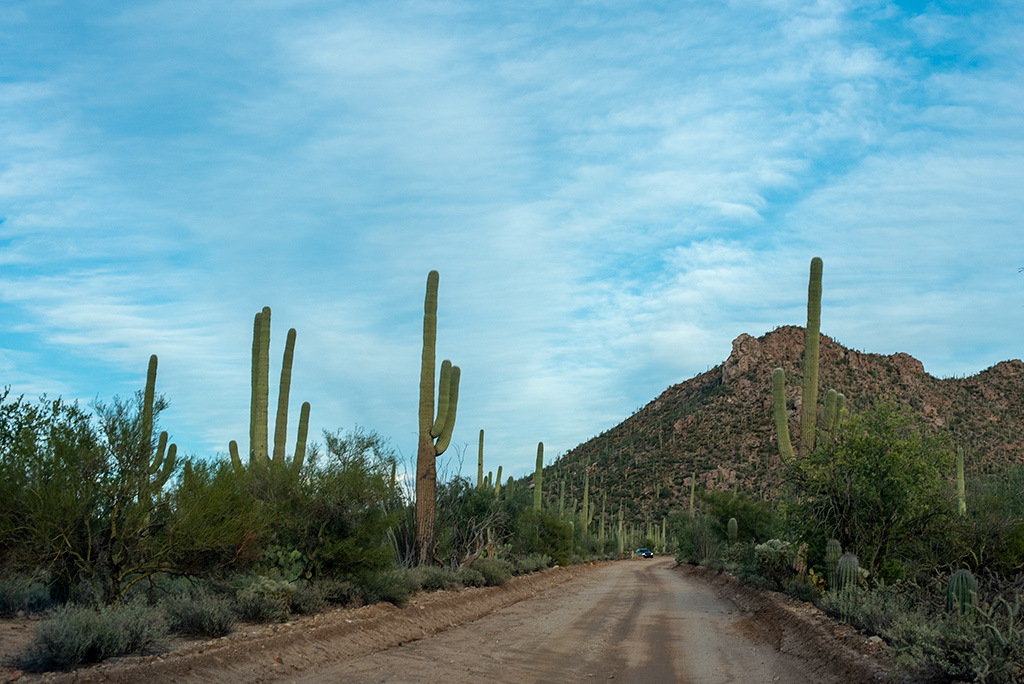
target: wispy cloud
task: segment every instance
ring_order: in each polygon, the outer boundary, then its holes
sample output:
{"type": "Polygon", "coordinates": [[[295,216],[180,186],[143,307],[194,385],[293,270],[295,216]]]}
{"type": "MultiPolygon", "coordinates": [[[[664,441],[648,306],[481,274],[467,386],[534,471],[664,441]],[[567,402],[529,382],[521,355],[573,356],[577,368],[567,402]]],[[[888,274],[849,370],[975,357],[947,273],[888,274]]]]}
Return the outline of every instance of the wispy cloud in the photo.
{"type": "Polygon", "coordinates": [[[87,399],[139,388],[150,352],[161,356],[159,387],[173,400],[165,422],[186,450],[209,455],[246,434],[251,316],[271,305],[275,364],[288,326],[299,330],[292,398],[313,403],[313,424],[330,430],[358,423],[391,436],[405,452],[413,451],[423,286],[428,269],[442,271],[438,353],[464,367],[456,442],[474,444],[479,428],[487,429],[489,451],[512,472],[528,471],[540,439],[551,456],[612,425],[663,389],[725,359],[734,336],[802,322],[807,263],[817,253],[826,263],[823,330],[860,349],[915,354],[937,374],[973,372],[1020,351],[1012,333],[1021,329],[1021,180],[1021,10],[992,2],[963,11],[882,3],[736,1],[723,6],[627,5],[488,7],[460,2],[358,4],[143,2],[59,14],[19,1],[0,12],[5,77],[0,87],[0,302],[0,381],[32,394],[41,388],[87,399]]]}

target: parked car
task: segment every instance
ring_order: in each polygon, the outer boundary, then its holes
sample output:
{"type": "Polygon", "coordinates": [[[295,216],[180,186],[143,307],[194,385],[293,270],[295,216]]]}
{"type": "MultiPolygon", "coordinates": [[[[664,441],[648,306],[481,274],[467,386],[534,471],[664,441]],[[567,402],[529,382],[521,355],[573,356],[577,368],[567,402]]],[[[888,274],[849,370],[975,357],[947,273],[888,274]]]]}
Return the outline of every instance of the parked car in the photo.
{"type": "Polygon", "coordinates": [[[634,554],[640,556],[644,558],[654,558],[654,552],[646,548],[639,548],[635,550],[634,554]]]}

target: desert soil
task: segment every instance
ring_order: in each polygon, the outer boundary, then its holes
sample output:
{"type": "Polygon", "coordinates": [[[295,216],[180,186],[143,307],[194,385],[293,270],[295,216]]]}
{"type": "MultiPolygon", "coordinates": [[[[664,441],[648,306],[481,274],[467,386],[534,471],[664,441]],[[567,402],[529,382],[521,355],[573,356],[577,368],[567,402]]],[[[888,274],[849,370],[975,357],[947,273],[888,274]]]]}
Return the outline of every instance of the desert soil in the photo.
{"type": "MultiPolygon", "coordinates": [[[[826,618],[812,606],[780,595],[743,589],[730,577],[660,559],[627,561],[555,569],[511,580],[506,586],[418,595],[402,610],[389,605],[334,611],[271,627],[247,626],[228,638],[201,642],[176,642],[173,651],[159,656],[127,658],[66,674],[28,675],[0,669],[0,680],[26,682],[293,682],[400,683],[437,682],[580,682],[584,681],[725,683],[730,682],[820,682],[824,684],[887,681],[887,664],[878,644],[826,618]]],[[[27,630],[0,629],[0,654],[8,653],[27,630]]]]}

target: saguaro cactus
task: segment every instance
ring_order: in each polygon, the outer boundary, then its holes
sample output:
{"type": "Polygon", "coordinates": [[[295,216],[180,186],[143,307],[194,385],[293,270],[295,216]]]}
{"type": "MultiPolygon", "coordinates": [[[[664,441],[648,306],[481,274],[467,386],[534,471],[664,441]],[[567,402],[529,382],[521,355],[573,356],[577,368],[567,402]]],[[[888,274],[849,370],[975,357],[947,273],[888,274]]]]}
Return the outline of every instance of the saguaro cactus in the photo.
{"type": "Polygon", "coordinates": [[[956,465],[957,469],[957,483],[958,511],[961,516],[965,516],[967,511],[966,502],[965,484],[964,463],[964,452],[962,448],[958,448],[957,453],[956,465]]]}
{"type": "Polygon", "coordinates": [[[534,482],[534,491],[533,508],[537,511],[541,510],[542,504],[543,459],[543,442],[539,442],[538,446],[535,473],[534,482]]]}
{"type": "Polygon", "coordinates": [[[947,589],[947,612],[953,612],[970,617],[974,614],[977,607],[977,583],[972,573],[964,567],[954,572],[949,581],[947,589]]]}
{"type": "MultiPolygon", "coordinates": [[[[822,260],[815,256],[811,262],[808,290],[807,321],[805,332],[805,344],[801,414],[800,454],[795,454],[789,434],[785,394],[785,374],[783,368],[776,368],[773,372],[773,408],[780,454],[784,462],[793,462],[795,455],[807,457],[814,449],[816,438],[821,296],[822,260]]],[[[825,428],[833,434],[838,425],[840,407],[845,405],[845,398],[838,393],[834,396],[826,399],[825,428]],[[829,403],[834,400],[831,409],[829,403]]]]}
{"type": "Polygon", "coordinates": [[[477,487],[480,488],[483,484],[483,477],[484,461],[483,457],[484,437],[484,431],[482,428],[479,433],[478,458],[478,472],[477,487]]]}
{"type": "Polygon", "coordinates": [[[424,307],[423,344],[422,350],[419,401],[419,440],[417,458],[416,497],[417,542],[420,564],[426,564],[432,556],[436,505],[436,460],[449,446],[456,417],[460,369],[448,360],[442,362],[438,384],[437,410],[435,415],[434,391],[436,352],[438,272],[432,271],[428,274],[424,307]]]}
{"type": "Polygon", "coordinates": [[[157,355],[151,355],[147,371],[147,379],[143,397],[140,440],[143,456],[140,466],[139,493],[147,502],[152,500],[153,493],[159,494],[175,469],[176,461],[176,445],[172,444],[167,448],[168,434],[161,431],[155,451],[152,439],[154,420],[156,394],[155,390],[158,361],[157,355]]]}
{"type": "Polygon", "coordinates": [[[807,306],[807,321],[805,333],[804,377],[801,414],[801,450],[804,455],[810,454],[814,447],[817,418],[818,370],[819,356],[822,279],[823,261],[818,257],[814,257],[811,262],[807,306]]]}
{"type": "Polygon", "coordinates": [[[589,473],[585,471],[584,486],[583,501],[581,510],[580,521],[583,530],[585,533],[588,529],[591,517],[589,498],[589,473]]]}
{"type": "Polygon", "coordinates": [[[845,589],[856,585],[859,577],[859,563],[855,554],[851,553],[845,553],[840,558],[837,564],[837,589],[841,591],[845,589]]]}
{"type": "Polygon", "coordinates": [[[727,533],[729,545],[731,546],[736,544],[738,533],[738,523],[736,517],[731,517],[727,523],[727,533]]]}
{"type": "MultiPolygon", "coordinates": [[[[250,424],[249,472],[266,469],[271,462],[275,467],[286,468],[296,475],[301,469],[304,461],[310,408],[308,401],[302,405],[295,453],[290,464],[286,462],[286,453],[288,407],[296,334],[294,327],[288,330],[282,363],[272,458],[269,446],[268,415],[269,407],[269,356],[271,309],[265,306],[254,318],[252,354],[250,424]]],[[[233,439],[229,444],[229,452],[234,468],[240,476],[247,471],[241,460],[237,443],[233,439]]]]}
{"type": "Polygon", "coordinates": [[[838,539],[833,538],[828,540],[826,547],[825,559],[826,571],[826,577],[829,588],[833,588],[837,586],[837,569],[839,560],[842,555],[842,546],[838,539]]]}

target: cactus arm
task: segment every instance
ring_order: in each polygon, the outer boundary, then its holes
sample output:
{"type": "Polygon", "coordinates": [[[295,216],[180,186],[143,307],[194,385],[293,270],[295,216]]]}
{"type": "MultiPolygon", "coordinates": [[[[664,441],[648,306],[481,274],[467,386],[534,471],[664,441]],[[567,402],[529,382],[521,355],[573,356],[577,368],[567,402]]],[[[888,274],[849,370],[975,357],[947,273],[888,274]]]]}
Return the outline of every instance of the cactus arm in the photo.
{"type": "Polygon", "coordinates": [[[450,409],[450,388],[452,376],[452,362],[446,359],[442,362],[438,382],[437,416],[432,425],[430,433],[433,438],[439,437],[442,433],[447,423],[448,416],[450,409]]]}
{"type": "Polygon", "coordinates": [[[297,475],[300,472],[304,464],[305,457],[309,424],[310,406],[310,402],[304,402],[300,409],[300,416],[295,450],[291,466],[292,472],[297,475]]]}
{"type": "Polygon", "coordinates": [[[233,467],[237,476],[241,477],[245,475],[246,471],[244,466],[240,458],[237,443],[234,439],[229,442],[229,452],[232,464],[233,467]]]}
{"type": "Polygon", "coordinates": [[[782,368],[776,368],[773,372],[773,408],[780,455],[784,463],[791,463],[794,458],[793,449],[788,430],[788,415],[786,410],[785,389],[785,374],[782,368]]]}
{"type": "Polygon", "coordinates": [[[804,380],[801,415],[801,455],[806,457],[813,451],[815,442],[815,428],[817,420],[818,366],[819,361],[822,261],[819,257],[814,257],[811,262],[808,290],[807,319],[805,336],[804,380]]]}
{"type": "Polygon", "coordinates": [[[461,372],[459,366],[451,366],[449,389],[447,404],[446,418],[442,431],[438,436],[435,446],[436,456],[443,454],[448,447],[450,443],[456,418],[460,375],[461,372]]]}
{"type": "Polygon", "coordinates": [[[502,466],[499,465],[495,478],[495,496],[500,495],[500,492],[502,484],[502,466]]]}
{"type": "Polygon", "coordinates": [[[838,391],[831,389],[826,393],[824,417],[824,428],[830,437],[834,437],[838,420],[838,391]]]}
{"type": "Polygon", "coordinates": [[[173,472],[177,463],[176,458],[177,447],[175,443],[170,443],[167,448],[166,456],[163,461],[163,466],[160,471],[156,483],[156,487],[159,493],[163,488],[173,472]]]}
{"type": "Polygon", "coordinates": [[[168,434],[166,431],[162,431],[159,437],[156,451],[151,465],[148,471],[147,475],[151,475],[156,473],[159,470],[162,463],[164,461],[168,438],[168,434]]]}
{"type": "Polygon", "coordinates": [[[280,379],[278,405],[275,424],[273,458],[275,464],[284,464],[285,458],[287,435],[287,425],[288,407],[296,334],[296,330],[292,328],[288,331],[283,358],[280,379]]]}

